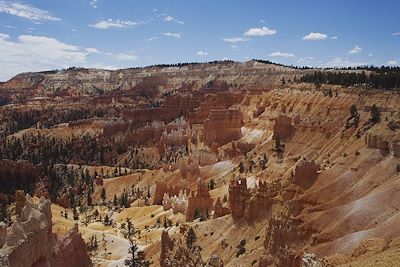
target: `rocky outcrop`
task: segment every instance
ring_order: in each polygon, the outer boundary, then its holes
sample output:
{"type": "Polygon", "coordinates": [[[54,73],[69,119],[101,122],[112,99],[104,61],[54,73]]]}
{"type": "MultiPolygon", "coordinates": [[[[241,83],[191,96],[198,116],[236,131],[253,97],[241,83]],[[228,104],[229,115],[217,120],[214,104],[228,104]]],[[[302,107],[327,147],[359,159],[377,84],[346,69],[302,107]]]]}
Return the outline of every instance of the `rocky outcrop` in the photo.
{"type": "Polygon", "coordinates": [[[273,198],[278,195],[280,188],[277,182],[272,182],[270,183],[261,181],[256,187],[251,189],[247,187],[246,179],[243,178],[238,180],[232,180],[228,190],[229,192],[229,202],[232,215],[233,219],[238,219],[243,218],[247,221],[253,221],[258,219],[262,217],[267,212],[269,208],[274,202],[273,198]]]}
{"type": "Polygon", "coordinates": [[[223,260],[219,257],[216,255],[212,255],[208,261],[206,265],[206,267],[223,267],[224,265],[223,260]]]}
{"type": "Polygon", "coordinates": [[[186,221],[191,221],[194,219],[194,215],[196,215],[202,218],[206,218],[210,215],[212,208],[212,202],[207,185],[199,178],[197,182],[197,188],[196,193],[192,192],[188,199],[188,204],[186,212],[186,221]],[[197,210],[198,214],[195,214],[197,210]]]}
{"type": "Polygon", "coordinates": [[[275,140],[276,136],[278,136],[282,139],[284,139],[288,138],[293,135],[295,129],[294,128],[292,124],[292,118],[291,118],[284,114],[280,114],[275,120],[274,129],[273,127],[274,133],[273,139],[274,138],[275,140]]]}
{"type": "Polygon", "coordinates": [[[156,185],[154,200],[154,204],[157,205],[162,205],[163,199],[165,194],[168,194],[169,197],[175,196],[179,195],[179,192],[187,191],[187,187],[183,184],[179,184],[175,186],[169,186],[167,182],[165,181],[158,181],[157,180],[156,185]]]}
{"type": "Polygon", "coordinates": [[[7,233],[6,234],[7,229],[6,225],[2,222],[0,222],[0,249],[2,248],[6,241],[7,233]]]}
{"type": "Polygon", "coordinates": [[[390,122],[392,123],[387,123],[374,127],[368,131],[365,137],[365,141],[368,148],[374,148],[379,149],[384,152],[392,154],[395,157],[400,158],[400,131],[398,131],[400,122],[390,122]]]}
{"type": "Polygon", "coordinates": [[[167,231],[163,230],[161,237],[160,267],[175,267],[179,266],[192,267],[223,267],[224,264],[222,259],[216,255],[212,255],[207,261],[203,261],[201,253],[201,249],[195,245],[191,248],[188,248],[184,243],[182,239],[177,240],[171,239],[167,231]]]}
{"type": "Polygon", "coordinates": [[[204,121],[204,134],[203,138],[205,143],[212,144],[216,144],[219,146],[221,146],[235,140],[239,139],[241,136],[241,132],[240,130],[243,125],[243,118],[242,114],[239,110],[227,109],[214,109],[210,111],[209,118],[204,121]],[[222,132],[221,129],[225,129],[222,132]]]}
{"type": "Polygon", "coordinates": [[[300,257],[292,247],[295,243],[298,238],[296,227],[297,224],[286,209],[283,209],[280,214],[270,218],[264,243],[265,252],[260,259],[259,267],[280,266],[300,266],[300,257]]]}
{"type": "Polygon", "coordinates": [[[319,167],[314,161],[310,161],[302,160],[301,161],[297,163],[295,167],[293,179],[293,183],[299,186],[305,190],[309,188],[313,185],[316,180],[318,176],[318,171],[319,167]]]}
{"type": "Polygon", "coordinates": [[[20,190],[17,190],[15,193],[15,211],[17,216],[20,216],[23,208],[25,204],[25,196],[24,191],[20,190]]]}
{"type": "Polygon", "coordinates": [[[64,267],[71,266],[92,266],[91,260],[86,253],[86,247],[82,238],[76,228],[60,241],[57,236],[52,233],[52,227],[51,202],[42,197],[38,205],[34,203],[30,196],[26,196],[25,205],[14,223],[7,231],[4,244],[0,250],[0,265],[13,267],[22,266],[60,266],[64,267]]]}
{"type": "Polygon", "coordinates": [[[188,198],[186,192],[184,192],[180,191],[178,196],[174,196],[170,197],[168,193],[165,193],[163,199],[163,203],[162,203],[164,211],[168,210],[172,208],[174,214],[179,213],[186,213],[187,208],[188,204],[188,198]]]}
{"type": "Polygon", "coordinates": [[[214,210],[213,217],[214,219],[217,218],[230,214],[230,212],[229,208],[223,206],[221,200],[220,202],[220,198],[218,197],[215,204],[214,205],[214,210]]]}
{"type": "Polygon", "coordinates": [[[79,267],[92,266],[92,263],[86,252],[86,244],[78,230],[78,225],[76,224],[66,235],[61,237],[57,237],[54,243],[55,247],[53,249],[53,257],[51,260],[51,266],[64,267],[75,266],[79,267]]]}

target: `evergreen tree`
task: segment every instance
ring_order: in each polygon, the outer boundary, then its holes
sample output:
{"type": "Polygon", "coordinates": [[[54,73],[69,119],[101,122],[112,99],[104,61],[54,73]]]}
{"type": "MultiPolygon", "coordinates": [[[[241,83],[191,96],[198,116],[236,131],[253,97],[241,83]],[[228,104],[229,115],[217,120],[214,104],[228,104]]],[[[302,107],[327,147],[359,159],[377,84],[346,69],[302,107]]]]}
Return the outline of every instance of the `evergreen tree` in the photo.
{"type": "Polygon", "coordinates": [[[132,241],[130,241],[129,253],[129,257],[125,260],[125,265],[131,267],[146,267],[150,266],[150,262],[149,261],[145,259],[145,255],[144,252],[139,249],[137,244],[132,241]]]}
{"type": "Polygon", "coordinates": [[[134,226],[130,218],[126,218],[127,232],[128,239],[130,240],[131,236],[134,231],[134,226]]]}
{"type": "Polygon", "coordinates": [[[239,165],[239,172],[242,173],[245,171],[243,162],[240,162],[239,165]]]}
{"type": "Polygon", "coordinates": [[[192,249],[197,238],[194,231],[192,227],[188,230],[186,238],[186,244],[189,249],[192,249]]]}
{"type": "Polygon", "coordinates": [[[114,193],[113,202],[113,206],[116,207],[117,205],[117,197],[114,193]]]}
{"type": "Polygon", "coordinates": [[[101,197],[103,201],[104,202],[106,198],[106,191],[104,187],[103,186],[101,193],[101,197]]]}
{"type": "Polygon", "coordinates": [[[374,124],[379,123],[380,121],[380,111],[376,106],[375,104],[374,104],[371,109],[371,116],[370,121],[374,124]]]}
{"type": "Polygon", "coordinates": [[[213,190],[215,187],[215,182],[213,178],[212,177],[209,183],[209,190],[213,190]]]}

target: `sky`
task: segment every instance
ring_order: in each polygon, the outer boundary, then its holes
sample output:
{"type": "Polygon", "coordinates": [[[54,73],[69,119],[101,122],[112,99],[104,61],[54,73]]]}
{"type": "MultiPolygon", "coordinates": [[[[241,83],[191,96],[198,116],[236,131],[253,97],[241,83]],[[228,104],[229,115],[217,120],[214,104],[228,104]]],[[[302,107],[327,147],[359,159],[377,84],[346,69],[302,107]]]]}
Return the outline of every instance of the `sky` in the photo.
{"type": "Polygon", "coordinates": [[[365,65],[400,65],[400,0],[337,0],[333,1],[309,0],[189,0],[24,0],[18,1],[0,0],[0,81],[5,81],[22,72],[47,70],[67,68],[73,66],[113,69],[157,64],[187,62],[202,62],[228,59],[242,62],[256,58],[284,64],[303,66],[329,67],[365,65]]]}

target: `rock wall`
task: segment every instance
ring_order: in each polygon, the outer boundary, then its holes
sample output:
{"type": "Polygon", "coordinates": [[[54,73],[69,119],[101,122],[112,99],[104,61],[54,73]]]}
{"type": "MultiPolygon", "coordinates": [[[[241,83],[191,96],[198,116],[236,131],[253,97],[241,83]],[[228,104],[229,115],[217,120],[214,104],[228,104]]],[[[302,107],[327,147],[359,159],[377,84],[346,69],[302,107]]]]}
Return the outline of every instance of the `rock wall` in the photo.
{"type": "Polygon", "coordinates": [[[246,178],[243,178],[238,180],[232,180],[230,185],[228,189],[229,195],[229,202],[232,215],[233,219],[239,219],[243,218],[247,221],[251,222],[260,218],[264,216],[268,212],[269,208],[274,202],[273,198],[279,194],[280,188],[279,184],[275,182],[270,183],[261,181],[254,189],[247,188],[246,178]]]}
{"type": "Polygon", "coordinates": [[[299,186],[305,190],[309,188],[313,185],[316,180],[318,176],[318,171],[319,167],[314,161],[310,161],[302,160],[296,164],[293,179],[293,183],[299,186]]]}
{"type": "Polygon", "coordinates": [[[39,204],[35,204],[30,196],[26,196],[25,205],[13,224],[7,231],[3,245],[0,249],[0,266],[18,267],[21,266],[56,266],[58,267],[77,266],[81,267],[92,266],[91,261],[86,252],[86,246],[77,229],[77,228],[68,234],[61,240],[52,232],[52,227],[51,202],[43,197],[40,200],[39,204]]]}
{"type": "Polygon", "coordinates": [[[282,114],[281,114],[275,119],[274,130],[274,134],[273,138],[275,138],[278,134],[281,139],[285,139],[291,136],[294,132],[294,128],[292,125],[292,119],[286,115],[282,114]]]}
{"type": "Polygon", "coordinates": [[[183,191],[187,191],[186,185],[180,184],[174,186],[170,186],[166,181],[157,181],[156,184],[155,194],[154,201],[154,205],[162,205],[163,199],[165,194],[168,194],[170,197],[179,195],[179,192],[183,191]]]}
{"type": "Polygon", "coordinates": [[[177,240],[171,239],[167,231],[163,230],[161,237],[161,246],[160,263],[160,267],[179,267],[183,266],[188,267],[223,267],[224,264],[222,259],[216,255],[212,255],[207,261],[203,261],[201,253],[201,249],[195,245],[192,249],[187,248],[182,239],[177,240]]]}
{"type": "Polygon", "coordinates": [[[165,193],[163,199],[163,207],[164,211],[168,210],[172,208],[174,214],[179,213],[186,213],[187,208],[188,204],[188,198],[186,192],[184,192],[180,191],[178,196],[174,196],[170,197],[168,193],[165,193]]]}
{"type": "Polygon", "coordinates": [[[221,201],[218,197],[214,205],[214,210],[213,217],[214,219],[217,218],[230,214],[230,212],[229,208],[223,206],[221,201]]]}
{"type": "Polygon", "coordinates": [[[365,137],[365,141],[368,148],[374,148],[379,149],[384,152],[392,154],[395,157],[400,158],[400,132],[399,130],[400,126],[400,122],[394,122],[390,124],[388,123],[374,127],[368,131],[365,137]]]}
{"type": "Polygon", "coordinates": [[[198,179],[196,193],[192,192],[188,199],[188,204],[186,212],[186,221],[192,221],[195,214],[195,210],[197,209],[202,217],[206,219],[211,212],[212,208],[212,202],[208,189],[207,185],[200,179],[198,179]]]}
{"type": "Polygon", "coordinates": [[[208,118],[204,122],[204,134],[203,139],[205,143],[211,144],[215,143],[219,146],[221,146],[235,140],[239,139],[241,136],[241,130],[240,130],[243,125],[243,117],[242,113],[238,110],[226,109],[215,109],[211,110],[208,118]]]}

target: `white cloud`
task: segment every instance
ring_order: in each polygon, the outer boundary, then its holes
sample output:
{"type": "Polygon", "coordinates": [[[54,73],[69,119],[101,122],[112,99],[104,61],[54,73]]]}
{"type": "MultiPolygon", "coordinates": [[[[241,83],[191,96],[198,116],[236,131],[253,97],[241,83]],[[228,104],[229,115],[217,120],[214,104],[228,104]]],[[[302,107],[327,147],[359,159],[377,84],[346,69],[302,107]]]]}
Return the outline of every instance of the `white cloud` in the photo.
{"type": "Polygon", "coordinates": [[[34,7],[28,4],[24,4],[17,1],[0,1],[0,13],[5,13],[16,16],[24,18],[31,20],[35,22],[46,21],[60,21],[61,19],[57,17],[53,16],[47,11],[34,7]]]}
{"type": "Polygon", "coordinates": [[[235,37],[231,38],[223,38],[223,41],[231,43],[244,42],[249,40],[249,39],[241,37],[235,37]]]}
{"type": "Polygon", "coordinates": [[[260,18],[259,22],[265,24],[267,22],[265,20],[261,19],[260,18]]]}
{"type": "Polygon", "coordinates": [[[94,8],[97,8],[97,4],[98,0],[91,0],[89,1],[90,5],[94,8]]]}
{"type": "Polygon", "coordinates": [[[100,51],[98,49],[94,48],[85,48],[85,51],[89,53],[100,53],[100,51]]]}
{"type": "Polygon", "coordinates": [[[391,35],[395,36],[399,36],[400,34],[400,32],[396,32],[391,35]]]}
{"type": "Polygon", "coordinates": [[[333,57],[332,59],[325,63],[321,64],[321,67],[353,67],[358,66],[369,65],[369,63],[365,62],[355,62],[351,61],[347,58],[337,57],[333,57]]]}
{"type": "Polygon", "coordinates": [[[117,55],[117,58],[123,60],[137,60],[137,56],[132,53],[121,53],[117,55]]]}
{"type": "Polygon", "coordinates": [[[352,49],[348,51],[348,53],[353,54],[357,54],[361,52],[362,50],[362,48],[357,45],[355,45],[353,49],[352,47],[352,49]]]}
{"type": "Polygon", "coordinates": [[[152,37],[145,40],[147,41],[152,41],[157,40],[160,38],[156,36],[154,37],[152,37]]]}
{"type": "Polygon", "coordinates": [[[180,37],[181,39],[181,35],[183,34],[179,33],[166,32],[162,34],[169,37],[174,37],[179,39],[180,37]]]}
{"type": "Polygon", "coordinates": [[[82,65],[86,62],[88,52],[85,50],[77,46],[64,43],[54,38],[42,36],[26,35],[20,35],[15,41],[11,40],[9,35],[5,34],[0,34],[0,64],[2,68],[0,75],[1,80],[9,79],[14,75],[21,72],[36,71],[47,69],[65,68],[74,65],[82,65]]]}
{"type": "Polygon", "coordinates": [[[291,58],[295,57],[295,55],[291,53],[283,52],[277,51],[279,52],[274,52],[268,55],[271,57],[280,57],[291,58]]]}
{"type": "Polygon", "coordinates": [[[243,34],[246,36],[258,36],[273,35],[277,33],[277,30],[273,29],[269,29],[268,27],[264,27],[260,28],[251,28],[243,34]]]}
{"type": "Polygon", "coordinates": [[[185,22],[183,21],[178,20],[171,16],[168,15],[164,17],[164,21],[167,22],[175,22],[179,24],[185,24],[185,22]]]}
{"type": "Polygon", "coordinates": [[[174,20],[175,19],[171,16],[167,16],[164,18],[164,22],[165,21],[169,22],[174,20]]]}
{"type": "Polygon", "coordinates": [[[201,56],[207,56],[208,54],[208,52],[202,51],[198,51],[196,54],[196,55],[201,56]]]}
{"type": "Polygon", "coordinates": [[[328,38],[328,35],[324,34],[325,33],[312,32],[302,38],[304,40],[310,40],[314,41],[319,40],[324,40],[328,38]]]}
{"type": "Polygon", "coordinates": [[[333,36],[331,37],[330,38],[330,39],[335,40],[339,39],[338,38],[338,36],[333,36]]]}
{"type": "Polygon", "coordinates": [[[315,61],[313,57],[300,57],[302,58],[298,58],[297,61],[299,64],[309,64],[313,62],[314,61],[315,61]]]}
{"type": "Polygon", "coordinates": [[[125,28],[139,25],[141,23],[127,20],[118,20],[108,19],[106,20],[102,20],[97,22],[97,23],[89,25],[89,26],[97,29],[101,29],[118,28],[125,28]]]}
{"type": "Polygon", "coordinates": [[[386,63],[389,65],[399,65],[399,62],[396,60],[391,60],[386,63]]]}

